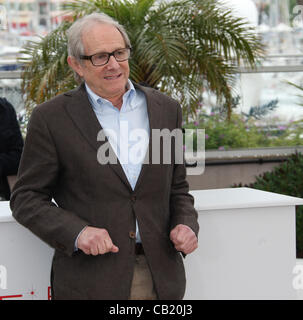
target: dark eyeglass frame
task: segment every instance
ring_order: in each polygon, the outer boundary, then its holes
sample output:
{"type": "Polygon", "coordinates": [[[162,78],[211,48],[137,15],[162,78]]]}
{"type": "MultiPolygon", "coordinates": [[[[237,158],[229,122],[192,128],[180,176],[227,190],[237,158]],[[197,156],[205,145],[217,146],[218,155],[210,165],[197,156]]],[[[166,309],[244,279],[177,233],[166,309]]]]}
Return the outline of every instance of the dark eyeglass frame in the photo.
{"type": "Polygon", "coordinates": [[[122,62],[128,60],[130,57],[132,47],[126,47],[124,48],[117,49],[109,53],[110,52],[101,52],[88,56],[84,55],[80,55],[80,59],[85,60],[90,60],[93,66],[102,66],[106,65],[109,62],[111,55],[112,57],[113,55],[117,62],[122,62]],[[106,63],[102,64],[97,64],[99,65],[94,64],[93,61],[92,57],[101,54],[107,54],[107,59],[106,63]],[[117,57],[115,55],[116,52],[123,50],[124,50],[127,49],[129,50],[129,54],[128,58],[124,59],[117,59],[117,57]]]}

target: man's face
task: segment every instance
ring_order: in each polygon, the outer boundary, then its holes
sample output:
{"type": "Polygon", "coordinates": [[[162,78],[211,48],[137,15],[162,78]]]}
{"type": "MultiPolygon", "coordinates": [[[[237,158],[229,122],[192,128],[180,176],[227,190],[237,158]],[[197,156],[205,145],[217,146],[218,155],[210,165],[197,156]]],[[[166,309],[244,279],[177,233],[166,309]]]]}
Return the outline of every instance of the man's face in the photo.
{"type": "MultiPolygon", "coordinates": [[[[93,66],[90,60],[82,60],[82,63],[76,63],[77,66],[71,65],[78,74],[84,79],[87,84],[95,93],[103,98],[110,100],[114,100],[122,96],[126,90],[126,86],[129,76],[129,65],[127,60],[122,62],[117,62],[115,58],[111,56],[108,63],[102,66],[93,66]]],[[[84,49],[84,55],[90,56],[97,53],[106,52],[112,52],[117,49],[125,48],[125,42],[120,32],[113,25],[99,24],[95,24],[94,26],[83,33],[82,38],[84,49]]]]}

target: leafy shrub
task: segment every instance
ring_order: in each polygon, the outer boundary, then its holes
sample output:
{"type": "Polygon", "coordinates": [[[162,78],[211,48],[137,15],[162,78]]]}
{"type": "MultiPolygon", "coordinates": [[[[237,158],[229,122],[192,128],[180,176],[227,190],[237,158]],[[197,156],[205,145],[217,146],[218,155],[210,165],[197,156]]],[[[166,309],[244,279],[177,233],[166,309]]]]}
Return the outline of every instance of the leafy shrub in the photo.
{"type": "Polygon", "coordinates": [[[279,119],[272,118],[260,123],[256,118],[242,114],[233,113],[229,121],[224,118],[221,113],[213,112],[209,114],[204,114],[198,118],[199,120],[188,122],[182,126],[186,129],[205,129],[205,149],[208,150],[212,149],[225,150],[243,148],[255,148],[287,146],[294,146],[303,145],[303,120],[281,124],[279,119]]]}
{"type": "MultiPolygon", "coordinates": [[[[272,192],[296,197],[303,198],[303,156],[301,153],[297,153],[290,156],[289,159],[278,166],[271,171],[263,173],[257,177],[255,182],[244,186],[246,187],[272,192]]],[[[303,206],[298,206],[296,209],[296,239],[297,257],[303,258],[303,206]]],[[[239,185],[235,185],[232,187],[241,187],[244,185],[240,184],[239,185]]]]}
{"type": "MultiPolygon", "coordinates": [[[[241,115],[233,114],[229,121],[222,119],[220,115],[212,114],[210,116],[206,117],[202,120],[186,124],[182,127],[186,129],[205,129],[205,150],[213,149],[224,150],[239,148],[248,148],[267,147],[271,146],[275,143],[277,145],[285,145],[286,142],[283,142],[276,135],[278,134],[278,130],[271,130],[270,133],[265,129],[256,125],[253,119],[245,121],[241,115]],[[272,139],[271,135],[275,135],[274,139],[272,139]]],[[[287,143],[289,146],[289,141],[287,143]]]]}

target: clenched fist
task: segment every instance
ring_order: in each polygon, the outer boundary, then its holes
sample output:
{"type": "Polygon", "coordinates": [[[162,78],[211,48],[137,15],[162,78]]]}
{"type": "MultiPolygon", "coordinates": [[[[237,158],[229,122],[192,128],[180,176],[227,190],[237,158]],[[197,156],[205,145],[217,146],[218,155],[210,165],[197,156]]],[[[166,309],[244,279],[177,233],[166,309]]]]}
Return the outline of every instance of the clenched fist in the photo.
{"type": "Polygon", "coordinates": [[[170,238],[174,245],[176,249],[176,250],[181,251],[185,254],[188,254],[194,251],[198,246],[198,240],[195,234],[191,228],[187,226],[182,224],[178,224],[170,233],[170,238]]]}
{"type": "Polygon", "coordinates": [[[99,228],[87,226],[81,233],[78,239],[77,244],[78,249],[81,249],[85,254],[90,255],[95,255],[104,254],[110,252],[117,253],[120,249],[114,245],[106,229],[99,228]]]}

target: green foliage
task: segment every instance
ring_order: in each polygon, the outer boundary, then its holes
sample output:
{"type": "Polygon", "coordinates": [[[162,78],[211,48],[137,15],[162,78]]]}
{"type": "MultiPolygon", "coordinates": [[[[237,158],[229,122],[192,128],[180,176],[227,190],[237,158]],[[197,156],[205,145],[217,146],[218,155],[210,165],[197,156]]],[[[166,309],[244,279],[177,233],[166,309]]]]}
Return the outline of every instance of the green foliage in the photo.
{"type": "Polygon", "coordinates": [[[267,125],[261,126],[252,119],[247,120],[241,115],[233,114],[230,121],[221,118],[217,115],[212,115],[199,122],[195,121],[184,125],[184,128],[196,129],[195,128],[205,129],[205,148],[207,149],[229,150],[230,149],[249,148],[278,147],[281,146],[294,146],[303,145],[303,122],[301,121],[293,122],[284,126],[273,123],[267,125]]]}
{"type": "MultiPolygon", "coordinates": [[[[218,100],[225,100],[229,116],[231,112],[232,91],[235,67],[241,63],[254,67],[256,63],[263,54],[263,46],[254,29],[248,26],[245,20],[233,17],[231,11],[227,9],[223,10],[214,0],[178,0],[156,4],[154,0],[82,0],[64,4],[72,13],[74,19],[93,12],[104,12],[116,19],[125,27],[130,37],[133,49],[130,61],[131,73],[130,78],[138,83],[143,82],[177,98],[182,104],[185,117],[196,111],[197,102],[203,88],[214,92],[218,100]]],[[[26,107],[29,113],[34,106],[64,91],[75,87],[76,83],[66,61],[67,54],[66,45],[66,30],[70,26],[70,22],[65,22],[38,43],[32,43],[23,51],[29,55],[28,59],[23,60],[25,67],[23,75],[23,90],[26,100],[26,107]]]]}
{"type": "Polygon", "coordinates": [[[76,85],[72,71],[69,67],[66,60],[67,56],[66,31],[70,25],[68,22],[64,22],[54,31],[38,42],[31,41],[23,51],[28,57],[22,58],[21,62],[26,65],[22,74],[22,82],[21,87],[22,91],[25,96],[25,104],[27,111],[31,112],[32,108],[41,103],[48,100],[56,95],[72,88],[76,85]]]}
{"type": "MultiPolygon", "coordinates": [[[[239,113],[233,112],[231,117],[227,122],[227,115],[226,108],[221,106],[214,107],[207,113],[200,102],[199,111],[196,116],[194,121],[184,123],[183,127],[186,129],[205,129],[205,149],[216,149],[223,150],[245,148],[255,148],[303,145],[303,120],[295,121],[281,125],[279,119],[268,117],[265,121],[265,117],[278,107],[278,100],[273,100],[263,105],[251,107],[247,113],[243,112],[239,113]]],[[[231,107],[234,109],[239,105],[240,97],[238,96],[232,99],[231,107]]],[[[196,136],[193,140],[196,141],[196,136]]]]}
{"type": "MultiPolygon", "coordinates": [[[[255,182],[244,186],[256,189],[292,196],[296,197],[303,198],[303,154],[297,153],[292,155],[289,159],[271,171],[258,176],[255,182]]],[[[296,209],[296,237],[297,257],[303,258],[303,207],[299,205],[296,209]]],[[[242,187],[242,184],[233,186],[236,187],[242,187]]]]}
{"type": "Polygon", "coordinates": [[[252,118],[256,119],[260,119],[262,118],[269,113],[277,108],[278,104],[278,100],[273,100],[266,104],[259,106],[255,106],[251,107],[247,114],[243,112],[241,113],[248,119],[252,118]]]}
{"type": "Polygon", "coordinates": [[[226,150],[234,148],[252,148],[260,146],[268,146],[269,142],[266,136],[260,129],[251,122],[247,123],[244,118],[239,115],[233,114],[231,117],[230,121],[226,121],[226,119],[222,119],[219,114],[211,114],[210,116],[202,118],[199,123],[197,122],[193,122],[184,126],[184,128],[192,129],[196,128],[205,129],[205,150],[212,149],[226,150]]]}

